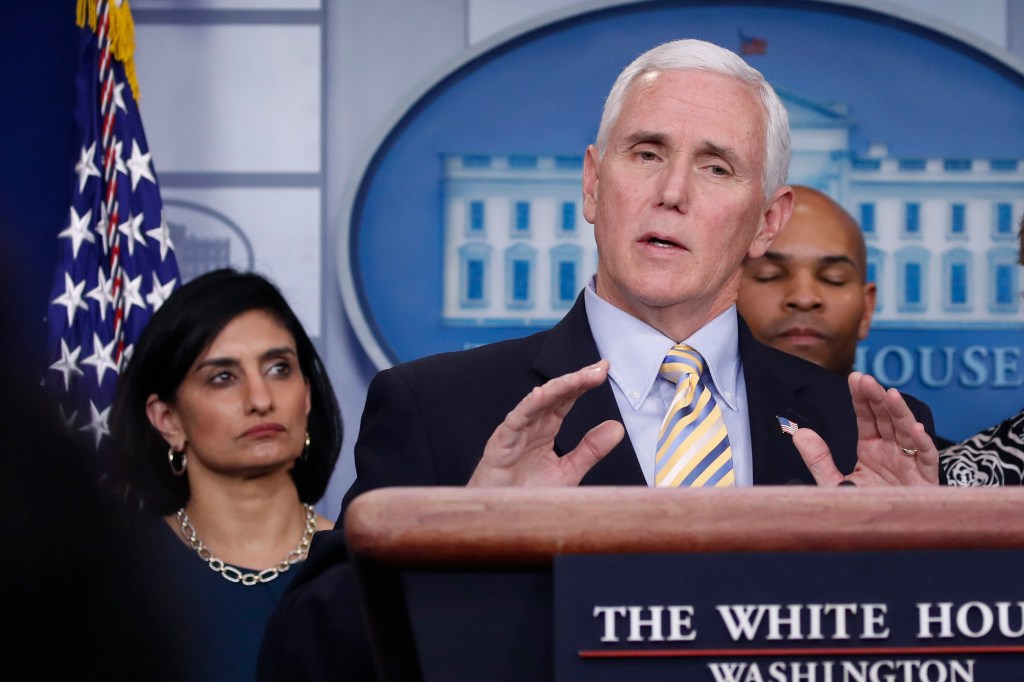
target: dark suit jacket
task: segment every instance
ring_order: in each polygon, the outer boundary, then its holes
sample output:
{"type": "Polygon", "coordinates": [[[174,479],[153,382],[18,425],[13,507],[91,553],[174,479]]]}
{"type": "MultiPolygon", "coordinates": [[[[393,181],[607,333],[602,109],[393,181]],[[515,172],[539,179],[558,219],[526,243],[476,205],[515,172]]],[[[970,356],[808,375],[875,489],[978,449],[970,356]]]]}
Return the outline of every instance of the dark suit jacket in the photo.
{"type": "MultiPolygon", "coordinates": [[[[356,608],[354,592],[341,565],[347,560],[341,528],[347,506],[359,494],[382,486],[465,486],[473,472],[494,429],[531,388],[600,360],[581,295],[569,313],[554,328],[523,338],[416,360],[380,372],[371,382],[355,448],[356,480],[344,498],[336,530],[316,535],[311,552],[273,618],[265,636],[261,660],[262,680],[290,671],[298,679],[320,679],[352,668],[366,640],[354,641],[359,626],[340,622],[343,611],[356,608]],[[352,647],[341,647],[344,637],[352,647]]],[[[739,350],[745,376],[753,455],[754,484],[814,484],[789,435],[779,429],[779,415],[816,431],[829,444],[839,470],[851,471],[856,463],[857,424],[846,380],[807,361],[771,348],[754,339],[743,319],[739,320],[739,350]]],[[[605,383],[580,397],[565,419],[554,444],[559,454],[571,451],[587,431],[605,420],[622,420],[609,382],[605,383]]],[[[628,436],[584,477],[582,485],[646,485],[643,474],[628,436]]],[[[930,410],[917,400],[907,400],[930,434],[934,432],[930,410]]]]}

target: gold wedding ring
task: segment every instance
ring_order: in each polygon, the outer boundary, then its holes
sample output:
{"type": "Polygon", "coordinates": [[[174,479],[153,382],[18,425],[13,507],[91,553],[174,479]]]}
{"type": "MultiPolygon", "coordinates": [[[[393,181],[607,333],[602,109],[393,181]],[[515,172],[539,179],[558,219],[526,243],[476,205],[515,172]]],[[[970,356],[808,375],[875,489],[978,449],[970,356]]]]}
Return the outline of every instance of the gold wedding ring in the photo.
{"type": "Polygon", "coordinates": [[[910,457],[916,457],[918,454],[918,449],[910,448],[899,446],[899,448],[903,455],[910,457]]]}

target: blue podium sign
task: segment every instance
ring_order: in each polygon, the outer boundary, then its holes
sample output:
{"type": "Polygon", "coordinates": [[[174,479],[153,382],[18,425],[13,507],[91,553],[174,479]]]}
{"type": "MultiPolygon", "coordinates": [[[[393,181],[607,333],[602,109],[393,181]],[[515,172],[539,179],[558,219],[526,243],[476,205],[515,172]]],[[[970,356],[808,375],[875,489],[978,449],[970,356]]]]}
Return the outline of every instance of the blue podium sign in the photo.
{"type": "Polygon", "coordinates": [[[562,682],[613,680],[743,682],[999,682],[1024,679],[1024,588],[1019,579],[1024,553],[1020,550],[924,551],[598,555],[559,556],[554,563],[555,681],[562,682]]]}

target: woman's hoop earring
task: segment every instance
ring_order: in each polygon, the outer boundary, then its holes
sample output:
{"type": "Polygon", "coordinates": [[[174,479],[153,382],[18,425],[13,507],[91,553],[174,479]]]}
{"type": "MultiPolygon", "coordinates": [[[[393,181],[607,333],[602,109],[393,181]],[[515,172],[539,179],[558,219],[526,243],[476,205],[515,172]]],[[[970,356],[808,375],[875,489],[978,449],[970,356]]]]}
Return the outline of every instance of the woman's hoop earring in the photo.
{"type": "Polygon", "coordinates": [[[185,472],[187,468],[187,455],[185,451],[176,452],[172,446],[170,446],[168,452],[168,460],[172,474],[178,477],[182,476],[185,472]],[[180,465],[176,466],[175,463],[175,455],[177,455],[180,454],[180,465]]]}
{"type": "Polygon", "coordinates": [[[310,436],[308,431],[306,431],[305,436],[304,448],[300,456],[300,460],[304,461],[308,460],[308,451],[310,444],[310,436]]]}

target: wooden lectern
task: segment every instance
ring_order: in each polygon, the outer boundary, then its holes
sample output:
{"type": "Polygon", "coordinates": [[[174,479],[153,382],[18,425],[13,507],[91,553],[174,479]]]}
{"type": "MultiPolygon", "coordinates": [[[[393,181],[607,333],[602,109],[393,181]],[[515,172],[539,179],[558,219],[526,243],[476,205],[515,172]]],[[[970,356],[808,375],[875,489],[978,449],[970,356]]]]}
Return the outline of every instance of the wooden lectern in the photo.
{"type": "Polygon", "coordinates": [[[1019,489],[891,488],[822,488],[796,486],[734,489],[663,490],[631,487],[552,489],[389,488],[365,493],[352,503],[345,516],[345,529],[380,668],[388,681],[429,680],[542,680],[552,678],[551,565],[555,555],[738,552],[864,551],[871,550],[1024,548],[1024,491],[1019,489]]]}

